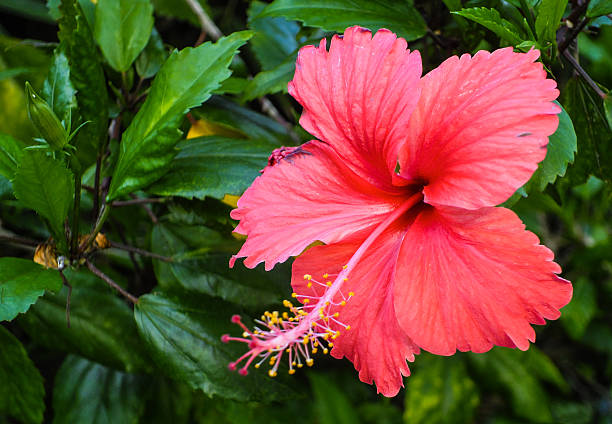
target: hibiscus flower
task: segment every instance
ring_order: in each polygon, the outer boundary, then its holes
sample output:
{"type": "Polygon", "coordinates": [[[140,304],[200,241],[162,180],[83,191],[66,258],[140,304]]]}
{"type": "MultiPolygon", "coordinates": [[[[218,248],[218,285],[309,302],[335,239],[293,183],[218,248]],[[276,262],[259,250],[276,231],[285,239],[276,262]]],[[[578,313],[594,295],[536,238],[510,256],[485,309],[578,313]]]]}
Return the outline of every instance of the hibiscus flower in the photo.
{"type": "Polygon", "coordinates": [[[223,336],[223,341],[238,340],[248,343],[250,351],[229,366],[245,375],[250,364],[270,361],[270,375],[276,375],[283,355],[288,357],[290,374],[303,364],[312,365],[312,353],[319,351],[352,361],[362,381],[375,384],[382,395],[395,396],[409,372],[407,364],[421,348],[438,355],[451,355],[457,351],[485,352],[495,345],[527,349],[536,338],[532,325],[559,318],[559,309],[571,300],[572,284],[556,275],[561,271],[552,254],[511,210],[499,206],[527,181],[545,156],[548,137],[557,129],[559,108],[553,101],[559,96],[555,81],[546,78],[537,50],[516,54],[511,48],[452,57],[423,77],[419,52],[407,50],[406,41],[381,28],[374,36],[365,28],[351,27],[341,36],[334,36],[327,52],[326,43],[301,48],[289,92],[303,107],[300,125],[319,140],[276,151],[264,171],[240,199],[231,217],[240,221],[235,232],[249,236],[236,256],[251,268],[264,261],[266,270],[294,255],[292,283],[296,304],[285,300],[289,313],[266,312],[252,332],[235,316],[232,320],[243,327],[244,337],[223,336]],[[324,243],[307,249],[315,241],[324,243]]]}

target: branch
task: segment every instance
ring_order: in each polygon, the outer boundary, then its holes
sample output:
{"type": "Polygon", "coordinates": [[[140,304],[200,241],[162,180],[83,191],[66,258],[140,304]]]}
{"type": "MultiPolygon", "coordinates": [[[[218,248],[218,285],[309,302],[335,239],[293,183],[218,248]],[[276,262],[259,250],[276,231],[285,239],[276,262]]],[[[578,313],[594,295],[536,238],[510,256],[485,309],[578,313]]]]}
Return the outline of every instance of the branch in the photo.
{"type": "Polygon", "coordinates": [[[165,198],[134,198],[136,199],[121,201],[116,201],[112,202],[112,206],[117,207],[119,207],[135,205],[151,203],[163,203],[167,201],[169,199],[165,198]]]}
{"type": "Polygon", "coordinates": [[[194,13],[197,17],[200,23],[202,30],[198,40],[195,45],[197,46],[203,42],[207,34],[215,41],[222,37],[224,35],[221,31],[212,20],[204,10],[198,0],[185,0],[194,13]]]}
{"type": "Polygon", "coordinates": [[[25,246],[34,247],[34,248],[41,244],[41,243],[33,240],[17,236],[14,236],[0,235],[0,243],[7,243],[20,245],[25,246]]]}
{"type": "Polygon", "coordinates": [[[118,284],[100,270],[93,265],[89,260],[86,260],[87,266],[92,273],[104,281],[110,286],[117,291],[132,303],[137,304],[139,299],[137,298],[125,290],[118,284]]]}
{"type": "Polygon", "coordinates": [[[114,248],[131,252],[138,254],[142,256],[150,257],[156,259],[166,262],[173,262],[174,260],[170,257],[163,256],[155,253],[138,248],[123,244],[111,241],[110,243],[112,248],[114,248]]]}
{"type": "Polygon", "coordinates": [[[574,57],[570,54],[568,50],[563,51],[563,55],[570,63],[578,73],[585,81],[597,94],[599,96],[603,99],[607,96],[599,87],[595,82],[588,74],[580,65],[574,57]]]}

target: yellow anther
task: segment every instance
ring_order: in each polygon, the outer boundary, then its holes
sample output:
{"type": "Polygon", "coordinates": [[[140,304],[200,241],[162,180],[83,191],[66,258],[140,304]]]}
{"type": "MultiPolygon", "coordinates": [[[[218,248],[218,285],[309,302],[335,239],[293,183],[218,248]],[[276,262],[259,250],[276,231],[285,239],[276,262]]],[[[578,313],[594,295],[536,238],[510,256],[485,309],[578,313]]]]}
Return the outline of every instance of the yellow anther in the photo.
{"type": "Polygon", "coordinates": [[[292,293],[292,297],[295,298],[297,298],[297,293],[293,292],[295,293],[292,293]]]}
{"type": "Polygon", "coordinates": [[[242,333],[243,338],[244,337],[248,337],[249,335],[246,331],[242,333]]]}
{"type": "Polygon", "coordinates": [[[329,332],[328,334],[327,332],[323,337],[324,340],[328,340],[330,336],[329,332]]]}
{"type": "Polygon", "coordinates": [[[323,349],[323,354],[328,354],[329,350],[326,348],[323,349]]]}
{"type": "Polygon", "coordinates": [[[340,302],[340,306],[345,306],[346,304],[346,300],[345,302],[344,300],[340,302]]]}
{"type": "Polygon", "coordinates": [[[315,354],[319,351],[318,350],[317,348],[313,348],[312,351],[313,354],[315,354]]]}
{"type": "Polygon", "coordinates": [[[305,299],[304,298],[303,303],[306,304],[310,303],[310,299],[305,299]]]}
{"type": "Polygon", "coordinates": [[[333,317],[337,318],[338,316],[339,318],[339,312],[337,312],[333,314],[333,317]]]}
{"type": "Polygon", "coordinates": [[[316,341],[312,344],[316,347],[319,345],[318,341],[314,340],[316,341]]]}
{"type": "Polygon", "coordinates": [[[312,358],[308,358],[306,361],[307,366],[311,367],[313,365],[314,361],[312,358]]]}
{"type": "Polygon", "coordinates": [[[331,287],[332,286],[332,282],[331,281],[327,281],[329,282],[326,282],[327,287],[331,287]]]}
{"type": "Polygon", "coordinates": [[[310,281],[308,284],[307,282],[307,287],[310,288],[312,287],[312,283],[310,281]]]}
{"type": "Polygon", "coordinates": [[[326,303],[325,301],[325,306],[329,306],[330,304],[330,303],[328,300],[326,303]]]}
{"type": "Polygon", "coordinates": [[[277,372],[273,370],[269,370],[268,375],[271,377],[275,377],[277,374],[277,372]]]}
{"type": "Polygon", "coordinates": [[[302,342],[303,344],[307,344],[309,341],[309,337],[307,336],[305,337],[304,337],[302,342]]]}
{"type": "Polygon", "coordinates": [[[290,353],[291,351],[290,347],[289,349],[288,347],[286,350],[287,353],[290,353]]]}
{"type": "Polygon", "coordinates": [[[257,369],[261,368],[260,367],[260,364],[258,363],[257,363],[253,366],[257,369]]]}
{"type": "Polygon", "coordinates": [[[295,374],[296,371],[293,369],[291,369],[287,372],[291,375],[295,374]]]}
{"type": "Polygon", "coordinates": [[[330,348],[334,346],[334,343],[333,342],[329,342],[328,344],[328,348],[329,346],[330,348]]]}
{"type": "Polygon", "coordinates": [[[354,292],[350,291],[352,292],[349,292],[349,297],[351,297],[355,295],[354,292]]]}
{"type": "Polygon", "coordinates": [[[348,278],[344,278],[343,280],[344,282],[348,281],[348,278]]]}
{"type": "Polygon", "coordinates": [[[287,312],[283,312],[282,316],[284,319],[288,319],[290,318],[287,312]]]}
{"type": "Polygon", "coordinates": [[[302,363],[298,363],[297,366],[297,368],[302,368],[303,366],[303,364],[302,363]]]}
{"type": "Polygon", "coordinates": [[[323,279],[329,278],[327,277],[329,276],[328,273],[324,273],[326,274],[323,274],[323,279]]]}
{"type": "Polygon", "coordinates": [[[344,265],[343,268],[343,269],[347,269],[348,267],[348,265],[344,265]]]}
{"type": "Polygon", "coordinates": [[[312,278],[313,277],[309,274],[305,274],[304,277],[305,280],[311,280],[312,278]]]}
{"type": "Polygon", "coordinates": [[[351,329],[351,326],[349,325],[345,327],[347,328],[346,329],[347,331],[351,329]]]}
{"type": "Polygon", "coordinates": [[[296,366],[296,362],[294,360],[291,364],[292,366],[296,366]]]}

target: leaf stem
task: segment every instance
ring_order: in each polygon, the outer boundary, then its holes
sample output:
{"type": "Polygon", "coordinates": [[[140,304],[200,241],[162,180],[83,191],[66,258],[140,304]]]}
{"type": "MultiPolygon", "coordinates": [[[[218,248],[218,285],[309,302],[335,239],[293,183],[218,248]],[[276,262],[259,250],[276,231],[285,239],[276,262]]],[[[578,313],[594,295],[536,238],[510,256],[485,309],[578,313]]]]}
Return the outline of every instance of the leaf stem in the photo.
{"type": "Polygon", "coordinates": [[[7,243],[20,245],[25,246],[34,247],[34,248],[41,244],[41,243],[34,240],[29,239],[17,236],[14,236],[0,235],[0,243],[7,243]]]}
{"type": "Polygon", "coordinates": [[[95,225],[91,233],[87,239],[79,246],[79,251],[82,252],[88,249],[91,245],[95,239],[98,233],[100,232],[103,225],[108,217],[110,210],[110,205],[107,205],[105,201],[103,201],[99,215],[95,225]]]}
{"type": "Polygon", "coordinates": [[[67,328],[71,328],[70,317],[70,307],[71,303],[72,287],[71,285],[62,271],[59,271],[60,275],[63,281],[63,283],[68,289],[68,291],[66,301],[66,316],[67,328]]]}
{"type": "Polygon", "coordinates": [[[532,32],[536,34],[536,28],[535,23],[534,16],[526,1],[527,0],[520,0],[521,9],[523,9],[526,18],[529,26],[530,27],[532,32]]]}
{"type": "Polygon", "coordinates": [[[135,205],[151,203],[165,203],[169,198],[134,198],[136,199],[121,201],[113,201],[112,204],[113,207],[121,207],[135,205]]]}
{"type": "Polygon", "coordinates": [[[131,252],[138,254],[142,256],[150,257],[156,259],[166,262],[174,262],[173,258],[161,255],[135,247],[115,242],[111,241],[111,247],[114,248],[131,252]]]}
{"type": "Polygon", "coordinates": [[[92,273],[104,281],[110,286],[131,302],[131,303],[136,304],[138,303],[138,298],[129,293],[113,280],[96,267],[88,260],[86,262],[87,266],[92,273]]]}

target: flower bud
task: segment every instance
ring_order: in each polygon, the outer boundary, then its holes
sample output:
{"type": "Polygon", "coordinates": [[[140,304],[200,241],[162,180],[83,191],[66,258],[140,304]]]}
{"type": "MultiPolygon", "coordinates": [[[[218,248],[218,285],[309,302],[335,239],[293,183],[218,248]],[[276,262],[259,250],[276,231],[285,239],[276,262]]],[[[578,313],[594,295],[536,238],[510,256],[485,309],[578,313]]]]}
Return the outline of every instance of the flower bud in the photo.
{"type": "Polygon", "coordinates": [[[33,89],[30,84],[26,81],[26,91],[27,109],[29,117],[33,124],[40,134],[53,150],[61,150],[68,142],[68,134],[51,108],[33,89]]]}

